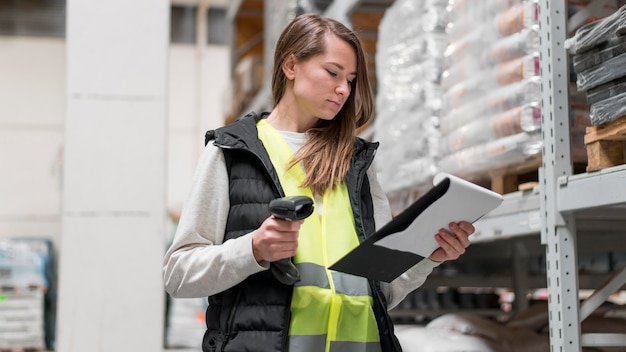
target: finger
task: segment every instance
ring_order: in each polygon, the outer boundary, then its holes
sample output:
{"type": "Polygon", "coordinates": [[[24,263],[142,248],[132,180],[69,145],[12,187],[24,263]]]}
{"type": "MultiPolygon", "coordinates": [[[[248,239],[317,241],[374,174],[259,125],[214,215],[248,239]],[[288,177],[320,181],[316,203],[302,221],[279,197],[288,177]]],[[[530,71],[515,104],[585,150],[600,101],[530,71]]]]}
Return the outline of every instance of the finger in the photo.
{"type": "Polygon", "coordinates": [[[453,252],[461,254],[465,252],[466,246],[463,245],[457,236],[456,236],[443,228],[439,230],[438,235],[441,240],[440,245],[446,252],[453,252]]]}
{"type": "Polygon", "coordinates": [[[464,233],[468,238],[471,235],[475,232],[475,228],[471,223],[462,221],[463,222],[453,223],[455,226],[455,231],[464,233]]]}
{"type": "Polygon", "coordinates": [[[272,251],[273,255],[278,259],[280,259],[294,256],[296,254],[297,248],[297,242],[295,245],[291,244],[284,244],[277,246],[273,246],[272,251]]]}
{"type": "Polygon", "coordinates": [[[301,227],[302,223],[301,221],[292,221],[280,219],[276,219],[277,229],[278,231],[287,232],[295,232],[299,231],[300,227],[301,227]]]}
{"type": "Polygon", "coordinates": [[[444,261],[457,259],[461,255],[451,246],[437,233],[436,237],[439,243],[440,247],[433,253],[431,257],[438,261],[444,261]]]}
{"type": "Polygon", "coordinates": [[[299,232],[297,231],[281,231],[277,232],[277,241],[279,242],[283,242],[288,243],[297,242],[299,236],[299,232]]]}
{"type": "Polygon", "coordinates": [[[475,228],[471,223],[464,221],[460,222],[457,224],[469,235],[473,234],[475,232],[475,228]]]}
{"type": "Polygon", "coordinates": [[[453,235],[458,242],[465,248],[469,247],[470,244],[469,235],[468,233],[462,230],[456,225],[452,227],[453,235]]]}
{"type": "Polygon", "coordinates": [[[456,223],[451,223],[450,225],[450,229],[453,233],[453,234],[456,238],[461,244],[464,248],[467,248],[470,244],[469,238],[470,232],[466,231],[460,224],[456,223]]]}
{"type": "Polygon", "coordinates": [[[285,244],[284,245],[274,246],[272,247],[271,251],[276,254],[278,254],[284,256],[291,256],[295,253],[297,249],[297,245],[285,244]]]}

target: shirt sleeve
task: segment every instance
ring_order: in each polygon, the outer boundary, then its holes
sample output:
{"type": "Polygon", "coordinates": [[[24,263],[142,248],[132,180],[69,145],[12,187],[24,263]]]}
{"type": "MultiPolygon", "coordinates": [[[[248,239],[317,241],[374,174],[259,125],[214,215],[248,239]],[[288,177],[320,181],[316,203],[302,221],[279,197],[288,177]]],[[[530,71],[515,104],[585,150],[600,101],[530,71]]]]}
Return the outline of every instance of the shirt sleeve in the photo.
{"type": "Polygon", "coordinates": [[[194,174],[191,190],[184,205],[172,243],[165,253],[163,265],[163,278],[166,291],[174,297],[185,298],[209,296],[223,291],[234,286],[249,276],[268,268],[258,264],[253,256],[251,233],[223,243],[224,233],[229,210],[229,181],[222,150],[209,143],[203,151],[194,174]]]}
{"type": "MultiPolygon", "coordinates": [[[[421,286],[432,272],[432,270],[440,264],[424,257],[424,259],[409,269],[404,273],[390,283],[381,282],[381,289],[386,298],[389,311],[395,307],[410,293],[421,286]]],[[[377,179],[374,169],[370,167],[367,172],[368,178],[370,182],[370,190],[372,197],[374,209],[374,216],[377,230],[391,220],[392,216],[388,199],[377,179]]]]}

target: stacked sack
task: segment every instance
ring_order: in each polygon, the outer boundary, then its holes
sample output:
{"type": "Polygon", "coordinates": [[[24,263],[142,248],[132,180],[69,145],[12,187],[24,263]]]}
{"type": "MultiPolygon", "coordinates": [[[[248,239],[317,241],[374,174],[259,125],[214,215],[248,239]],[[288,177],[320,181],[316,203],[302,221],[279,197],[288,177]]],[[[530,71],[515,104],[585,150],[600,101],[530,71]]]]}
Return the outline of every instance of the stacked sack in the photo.
{"type": "Polygon", "coordinates": [[[443,68],[443,54],[447,45],[445,30],[447,23],[447,0],[397,0],[386,11],[379,26],[376,56],[376,66],[378,85],[376,100],[376,117],[374,122],[375,138],[381,142],[375,165],[381,185],[388,194],[401,194],[404,190],[431,187],[430,182],[438,171],[439,147],[440,142],[438,129],[442,95],[440,87],[440,79],[443,68]]]}
{"type": "Polygon", "coordinates": [[[600,125],[614,120],[626,114],[626,52],[626,4],[611,15],[603,19],[588,24],[578,29],[573,37],[567,41],[566,45],[572,54],[573,68],[577,78],[576,83],[578,89],[585,92],[590,109],[590,119],[592,125],[600,125]]]}
{"type": "Polygon", "coordinates": [[[488,0],[484,1],[458,0],[450,3],[450,22],[447,32],[449,44],[445,54],[446,68],[442,76],[443,100],[443,112],[441,120],[442,148],[443,157],[439,165],[443,171],[461,175],[478,174],[497,168],[522,163],[541,151],[541,133],[540,86],[538,8],[538,1],[506,0],[488,0]]]}
{"type": "MultiPolygon", "coordinates": [[[[465,176],[480,176],[499,168],[531,167],[538,163],[542,147],[541,124],[541,94],[539,26],[539,5],[537,0],[450,0],[450,23],[447,30],[449,46],[445,54],[446,67],[441,80],[444,93],[441,126],[443,158],[440,163],[441,170],[465,176]]],[[[589,123],[588,105],[575,89],[570,89],[570,131],[573,162],[584,162],[586,158],[583,140],[585,128],[589,123]]],[[[571,16],[589,5],[586,0],[578,1],[568,1],[568,10],[571,16]]],[[[612,11],[616,8],[614,4],[605,4],[601,12],[612,11]]],[[[571,82],[577,79],[572,75],[571,82]]]]}

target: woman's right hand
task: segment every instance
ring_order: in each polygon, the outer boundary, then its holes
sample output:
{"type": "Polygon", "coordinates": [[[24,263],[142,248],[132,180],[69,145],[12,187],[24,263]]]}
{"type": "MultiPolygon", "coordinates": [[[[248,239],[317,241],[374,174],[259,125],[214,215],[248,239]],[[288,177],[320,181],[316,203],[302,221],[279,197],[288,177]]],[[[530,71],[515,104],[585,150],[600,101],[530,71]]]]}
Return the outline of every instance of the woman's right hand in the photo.
{"type": "Polygon", "coordinates": [[[267,262],[273,262],[280,259],[292,257],[295,255],[298,245],[298,236],[300,227],[304,221],[294,221],[284,220],[271,216],[262,223],[261,227],[252,232],[252,240],[253,254],[258,263],[267,262]]]}

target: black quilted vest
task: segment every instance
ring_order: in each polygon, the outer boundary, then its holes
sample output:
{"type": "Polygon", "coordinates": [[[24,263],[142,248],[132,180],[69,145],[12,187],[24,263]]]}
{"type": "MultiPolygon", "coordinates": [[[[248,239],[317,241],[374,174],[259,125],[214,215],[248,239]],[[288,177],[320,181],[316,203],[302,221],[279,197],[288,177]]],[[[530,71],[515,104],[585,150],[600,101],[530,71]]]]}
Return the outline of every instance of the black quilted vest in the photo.
{"type": "MultiPolygon", "coordinates": [[[[272,276],[269,269],[250,276],[239,284],[223,292],[209,297],[209,304],[206,314],[207,329],[202,344],[203,352],[226,351],[231,352],[273,352],[286,350],[290,317],[290,307],[293,287],[281,283],[272,276]]],[[[257,135],[256,122],[268,115],[251,113],[238,121],[216,130],[206,132],[205,144],[213,139],[215,145],[223,150],[229,177],[230,208],[224,241],[244,235],[258,228],[269,215],[268,204],[273,199],[285,196],[269,157],[257,135]]],[[[375,231],[372,201],[366,171],[371,164],[378,144],[357,139],[355,151],[346,181],[359,236],[361,241],[375,231]]],[[[375,309],[383,351],[402,351],[393,332],[393,325],[386,309],[386,301],[378,283],[370,280],[375,302],[375,309]]]]}

